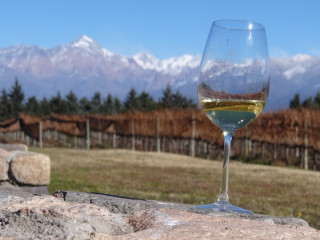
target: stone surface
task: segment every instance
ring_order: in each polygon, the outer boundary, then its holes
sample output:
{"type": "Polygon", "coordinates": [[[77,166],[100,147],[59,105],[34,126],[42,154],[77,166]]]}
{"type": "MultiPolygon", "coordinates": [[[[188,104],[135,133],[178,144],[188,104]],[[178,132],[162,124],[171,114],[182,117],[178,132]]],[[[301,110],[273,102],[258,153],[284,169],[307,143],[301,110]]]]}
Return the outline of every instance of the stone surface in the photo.
{"type": "Polygon", "coordinates": [[[8,180],[8,164],[7,159],[9,152],[7,150],[3,149],[0,148],[0,181],[8,180]]]}
{"type": "Polygon", "coordinates": [[[119,240],[148,239],[158,240],[163,239],[169,240],[184,239],[239,239],[253,240],[260,239],[277,239],[282,240],[286,239],[290,240],[299,239],[319,239],[320,232],[309,227],[302,226],[282,225],[269,223],[258,221],[228,217],[213,217],[209,215],[198,214],[176,210],[163,208],[165,209],[136,213],[129,217],[130,224],[134,227],[135,232],[120,236],[115,236],[109,239],[119,240]]]}
{"type": "Polygon", "coordinates": [[[20,190],[26,192],[27,192],[38,195],[49,195],[48,187],[46,186],[19,186],[20,190]]]}
{"type": "Polygon", "coordinates": [[[47,156],[39,153],[20,151],[14,151],[9,154],[8,159],[10,166],[10,170],[9,174],[12,176],[13,180],[19,184],[24,185],[46,185],[50,183],[50,158],[47,156]]]}
{"type": "Polygon", "coordinates": [[[19,186],[13,184],[8,181],[1,181],[0,184],[0,192],[2,192],[4,190],[20,191],[20,190],[19,186]]]}
{"type": "Polygon", "coordinates": [[[241,218],[277,224],[299,226],[309,226],[307,222],[299,218],[278,217],[258,214],[235,214],[225,213],[217,211],[197,208],[193,205],[171,203],[169,202],[155,201],[151,200],[135,199],[104,194],[98,193],[86,193],[80,192],[62,191],[58,191],[53,195],[55,196],[69,202],[86,203],[90,203],[99,206],[107,208],[111,212],[115,213],[130,214],[141,211],[158,209],[166,208],[207,215],[214,216],[241,218]]]}
{"type": "Polygon", "coordinates": [[[98,233],[108,236],[119,235],[132,232],[133,228],[125,220],[125,215],[111,213],[106,209],[90,204],[68,203],[51,196],[35,196],[25,198],[21,196],[10,196],[2,197],[2,199],[0,194],[0,236],[13,237],[19,239],[92,239],[98,233]]]}
{"type": "Polygon", "coordinates": [[[4,143],[0,143],[0,148],[3,149],[7,150],[8,151],[28,151],[28,146],[24,144],[12,144],[4,143]]]}
{"type": "Polygon", "coordinates": [[[271,223],[260,219],[274,219],[270,216],[258,216],[259,221],[228,214],[195,210],[194,206],[127,198],[102,194],[77,193],[62,191],[57,192],[54,196],[36,196],[32,194],[9,190],[0,190],[0,239],[88,239],[110,240],[135,239],[173,239],[249,239],[300,239],[313,240],[320,239],[320,231],[306,226],[299,222],[285,221],[274,221],[280,224],[271,223]]]}
{"type": "Polygon", "coordinates": [[[47,195],[49,194],[47,186],[20,186],[14,185],[11,183],[7,181],[3,181],[1,182],[0,183],[0,191],[5,190],[11,190],[15,191],[26,192],[38,195],[43,195],[43,194],[47,195]]]}

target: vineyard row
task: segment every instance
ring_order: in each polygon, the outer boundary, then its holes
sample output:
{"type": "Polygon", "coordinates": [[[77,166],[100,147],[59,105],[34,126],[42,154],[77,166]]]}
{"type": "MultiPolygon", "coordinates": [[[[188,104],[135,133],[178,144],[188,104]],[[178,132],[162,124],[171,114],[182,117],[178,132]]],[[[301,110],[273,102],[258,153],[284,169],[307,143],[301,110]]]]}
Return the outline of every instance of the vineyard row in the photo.
{"type": "MultiPolygon", "coordinates": [[[[162,110],[146,113],[141,112],[110,116],[92,115],[82,116],[53,115],[43,118],[22,115],[17,119],[13,119],[0,123],[0,136],[7,141],[23,142],[27,144],[40,147],[45,146],[61,146],[77,148],[106,147],[134,149],[148,151],[179,153],[208,158],[222,158],[223,152],[223,140],[221,131],[210,122],[202,112],[193,110],[183,111],[162,110]]],[[[320,111],[304,110],[288,110],[275,113],[264,113],[249,126],[236,132],[232,142],[232,156],[244,159],[248,157],[267,164],[288,165],[297,166],[307,169],[320,170],[319,158],[320,142],[320,111]]]]}

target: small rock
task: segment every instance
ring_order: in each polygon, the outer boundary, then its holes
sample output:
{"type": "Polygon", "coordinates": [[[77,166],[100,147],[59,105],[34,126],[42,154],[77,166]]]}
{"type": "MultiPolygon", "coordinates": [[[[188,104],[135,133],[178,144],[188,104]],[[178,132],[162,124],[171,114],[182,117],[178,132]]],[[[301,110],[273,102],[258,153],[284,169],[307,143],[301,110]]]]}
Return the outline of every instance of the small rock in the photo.
{"type": "Polygon", "coordinates": [[[10,152],[13,151],[18,151],[16,150],[23,151],[28,151],[28,146],[24,144],[14,144],[0,143],[0,148],[4,149],[10,152]]]}
{"type": "Polygon", "coordinates": [[[9,152],[4,149],[1,149],[0,147],[0,181],[3,181],[8,180],[8,168],[7,157],[9,154],[9,152]]]}
{"type": "Polygon", "coordinates": [[[22,239],[75,239],[79,240],[84,239],[95,239],[96,234],[102,236],[100,239],[109,239],[114,235],[120,235],[133,232],[132,227],[125,221],[126,215],[110,213],[107,209],[89,204],[67,203],[51,196],[40,196],[22,199],[24,198],[13,196],[9,196],[0,202],[0,235],[22,239]]]}
{"type": "Polygon", "coordinates": [[[8,159],[10,166],[10,173],[12,176],[13,180],[19,184],[34,185],[46,185],[50,183],[50,158],[47,156],[39,153],[19,151],[14,151],[9,154],[8,159]]]}

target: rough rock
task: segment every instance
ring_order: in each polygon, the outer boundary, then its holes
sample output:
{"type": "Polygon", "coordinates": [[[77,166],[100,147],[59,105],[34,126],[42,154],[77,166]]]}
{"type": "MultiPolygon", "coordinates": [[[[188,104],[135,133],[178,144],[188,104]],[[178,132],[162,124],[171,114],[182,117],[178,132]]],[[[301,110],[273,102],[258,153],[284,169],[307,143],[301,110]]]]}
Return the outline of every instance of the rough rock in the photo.
{"type": "Polygon", "coordinates": [[[274,217],[261,215],[256,218],[246,219],[241,216],[200,210],[194,206],[136,199],[100,194],[79,193],[60,191],[53,196],[34,196],[33,194],[7,190],[2,190],[0,194],[0,239],[97,239],[101,240],[144,239],[233,239],[307,239],[313,240],[320,239],[320,231],[304,225],[303,221],[276,221],[272,223],[261,219],[273,219],[274,217]]]}
{"type": "Polygon", "coordinates": [[[13,180],[19,184],[26,185],[46,185],[50,183],[50,158],[47,156],[39,153],[20,151],[12,151],[8,157],[8,161],[10,165],[10,169],[9,174],[12,176],[13,180]]]}
{"type": "Polygon", "coordinates": [[[0,148],[0,181],[8,180],[8,164],[7,159],[9,152],[7,150],[3,149],[0,148]]]}
{"type": "Polygon", "coordinates": [[[240,239],[252,240],[261,239],[288,239],[292,240],[297,239],[319,239],[320,235],[320,232],[312,228],[303,226],[281,225],[246,219],[242,219],[230,217],[213,217],[209,215],[198,214],[165,208],[158,211],[152,211],[136,213],[129,218],[129,222],[134,228],[135,232],[120,236],[116,236],[110,239],[118,240],[149,239],[157,240],[164,239],[168,240],[185,239],[240,239]]]}
{"type": "Polygon", "coordinates": [[[47,195],[49,194],[47,186],[21,186],[15,185],[11,183],[8,181],[4,181],[0,182],[0,192],[3,190],[10,190],[26,192],[38,195],[47,195]]]}
{"type": "Polygon", "coordinates": [[[94,237],[96,232],[109,236],[116,235],[133,232],[133,228],[125,221],[125,215],[110,213],[107,209],[90,204],[72,203],[64,202],[52,196],[17,196],[13,195],[7,196],[0,195],[1,204],[0,205],[0,236],[13,237],[19,239],[90,239],[94,237]]]}
{"type": "Polygon", "coordinates": [[[28,151],[28,146],[24,144],[12,144],[4,143],[0,143],[0,148],[3,149],[4,149],[11,152],[12,151],[28,151]]]}
{"type": "Polygon", "coordinates": [[[217,216],[238,218],[242,218],[277,224],[299,226],[309,226],[307,222],[299,218],[281,217],[271,216],[259,214],[241,214],[227,213],[221,212],[214,210],[209,210],[201,208],[198,208],[193,205],[183,204],[179,204],[167,202],[150,200],[138,199],[134,199],[130,198],[98,193],[86,193],[80,192],[62,191],[58,191],[53,195],[55,196],[69,202],[84,203],[90,203],[99,206],[107,208],[111,212],[115,213],[128,214],[132,214],[136,212],[148,210],[160,209],[165,208],[184,211],[188,212],[201,214],[208,215],[216,217],[217,216]]]}
{"type": "Polygon", "coordinates": [[[2,192],[4,190],[18,191],[20,190],[19,186],[13,184],[8,181],[1,181],[0,184],[0,192],[2,192]]]}

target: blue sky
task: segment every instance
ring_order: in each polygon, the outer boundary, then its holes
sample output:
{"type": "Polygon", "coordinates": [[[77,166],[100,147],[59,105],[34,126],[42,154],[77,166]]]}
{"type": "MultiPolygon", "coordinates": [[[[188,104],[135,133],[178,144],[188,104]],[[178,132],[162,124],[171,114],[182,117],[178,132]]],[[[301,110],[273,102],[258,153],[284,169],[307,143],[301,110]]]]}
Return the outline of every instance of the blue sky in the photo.
{"type": "Polygon", "coordinates": [[[1,0],[0,5],[0,48],[21,44],[36,45],[49,48],[69,43],[84,33],[109,50],[124,55],[129,56],[142,51],[147,51],[159,58],[163,59],[188,53],[193,54],[202,53],[204,46],[212,21],[218,19],[226,18],[250,20],[262,23],[266,26],[270,57],[286,57],[295,55],[299,53],[314,55],[320,55],[320,1],[314,0],[271,0],[267,1],[251,0],[153,0],[59,0],[46,1],[34,0],[25,1],[11,0],[1,0]]]}

